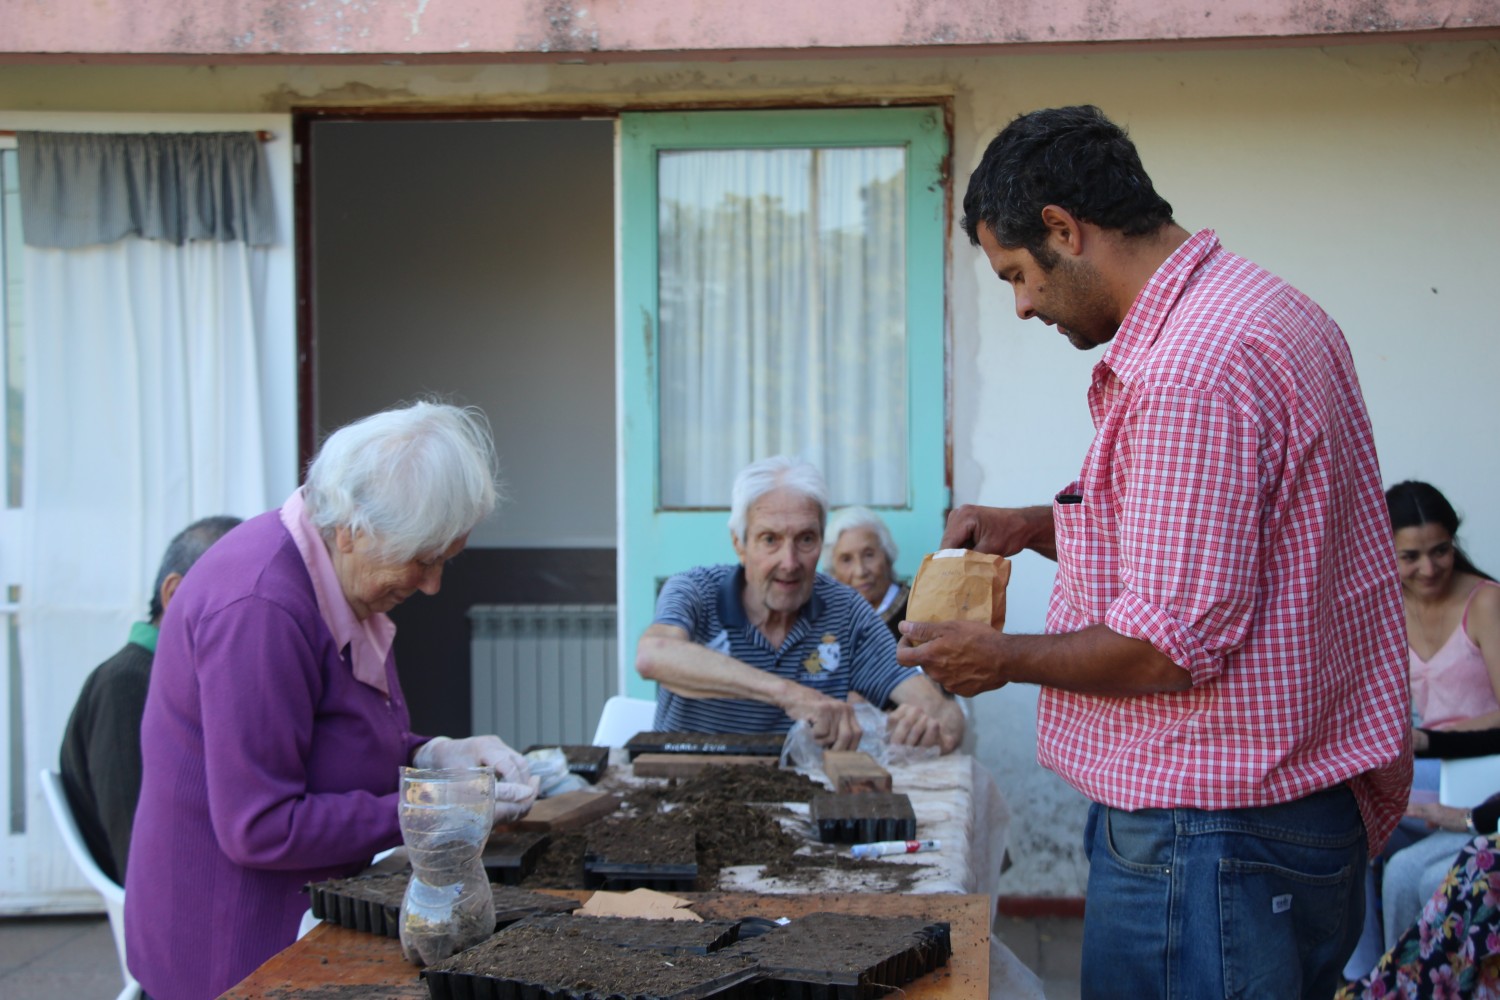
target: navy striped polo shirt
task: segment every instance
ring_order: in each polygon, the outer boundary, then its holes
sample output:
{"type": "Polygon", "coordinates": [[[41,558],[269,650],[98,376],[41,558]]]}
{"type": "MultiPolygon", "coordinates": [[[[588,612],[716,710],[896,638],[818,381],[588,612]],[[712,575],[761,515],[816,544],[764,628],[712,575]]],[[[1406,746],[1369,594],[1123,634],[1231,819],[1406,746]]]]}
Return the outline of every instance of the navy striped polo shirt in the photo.
{"type": "MultiPolygon", "coordinates": [[[[739,564],[694,568],[670,578],[660,593],[653,623],[681,627],[694,642],[842,701],[852,689],[877,706],[886,704],[895,688],[921,671],[900,666],[896,660],[896,642],[888,627],[861,594],[819,572],[810,598],[779,649],[773,649],[762,633],[749,622],[743,606],[744,570],[739,564]]],[[[749,700],[683,698],[658,685],[655,730],[665,732],[749,733],[786,732],[794,721],[775,705],[749,700]]]]}

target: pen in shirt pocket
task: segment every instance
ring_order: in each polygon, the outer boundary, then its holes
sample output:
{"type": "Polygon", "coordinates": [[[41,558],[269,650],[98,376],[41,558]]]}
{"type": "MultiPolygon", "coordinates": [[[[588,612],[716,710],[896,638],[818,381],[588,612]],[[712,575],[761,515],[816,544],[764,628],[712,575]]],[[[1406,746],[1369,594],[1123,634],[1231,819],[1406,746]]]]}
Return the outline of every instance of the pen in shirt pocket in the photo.
{"type": "Polygon", "coordinates": [[[1056,495],[1055,499],[1058,504],[1067,505],[1081,504],[1083,499],[1081,494],[1075,493],[1060,493],[1056,495]]]}

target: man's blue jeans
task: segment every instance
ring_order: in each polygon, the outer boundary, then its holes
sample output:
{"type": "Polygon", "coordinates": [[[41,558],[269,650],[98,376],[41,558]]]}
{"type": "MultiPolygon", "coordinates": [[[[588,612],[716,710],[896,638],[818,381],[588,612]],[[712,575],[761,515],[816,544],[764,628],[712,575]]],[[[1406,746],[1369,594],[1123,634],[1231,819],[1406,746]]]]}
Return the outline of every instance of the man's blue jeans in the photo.
{"type": "Polygon", "coordinates": [[[1327,999],[1342,982],[1341,970],[1361,931],[1366,859],[1365,830],[1352,793],[1342,785],[1290,803],[1269,807],[1213,811],[1184,808],[1123,811],[1092,804],[1085,836],[1090,865],[1082,958],[1083,998],[1206,1000],[1221,997],[1260,1000],[1327,999]]]}

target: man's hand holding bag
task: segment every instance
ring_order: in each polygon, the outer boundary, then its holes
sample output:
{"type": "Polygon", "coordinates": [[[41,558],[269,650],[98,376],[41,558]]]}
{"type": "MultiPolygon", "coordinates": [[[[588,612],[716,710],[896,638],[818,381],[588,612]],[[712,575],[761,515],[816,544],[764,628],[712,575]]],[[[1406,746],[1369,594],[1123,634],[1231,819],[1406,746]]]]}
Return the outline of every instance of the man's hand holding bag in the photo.
{"type": "Polygon", "coordinates": [[[946,549],[925,555],[916,576],[909,599],[906,620],[927,622],[950,621],[972,621],[986,623],[996,630],[1003,630],[1006,612],[1006,592],[1011,570],[1011,561],[1002,557],[967,549],[946,549]]]}
{"type": "MultiPolygon", "coordinates": [[[[925,556],[915,578],[906,613],[907,622],[936,623],[961,622],[981,624],[994,633],[1003,630],[1006,611],[1006,593],[1012,563],[1004,557],[967,549],[946,549],[925,556]]],[[[904,664],[920,663],[929,676],[953,693],[970,695],[998,686],[992,677],[992,664],[966,643],[958,649],[947,649],[951,643],[938,635],[921,651],[925,656],[913,657],[909,648],[898,649],[898,656],[904,664]]],[[[918,627],[912,635],[906,627],[902,647],[922,646],[929,630],[918,627]]]]}

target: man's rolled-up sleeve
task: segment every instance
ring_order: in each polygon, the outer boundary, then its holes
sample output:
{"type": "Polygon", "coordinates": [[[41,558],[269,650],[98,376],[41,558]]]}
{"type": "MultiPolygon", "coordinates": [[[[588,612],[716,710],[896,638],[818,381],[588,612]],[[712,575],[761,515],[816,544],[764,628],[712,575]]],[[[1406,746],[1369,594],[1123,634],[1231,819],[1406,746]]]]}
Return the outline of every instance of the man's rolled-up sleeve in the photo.
{"type": "Polygon", "coordinates": [[[1106,612],[1105,624],[1117,633],[1147,641],[1189,673],[1195,686],[1220,675],[1227,655],[1244,644],[1252,618],[1260,576],[1261,522],[1259,440],[1253,420],[1220,394],[1196,388],[1169,386],[1142,391],[1132,404],[1119,439],[1125,482],[1112,484],[1120,497],[1119,519],[1121,592],[1106,612]]]}

